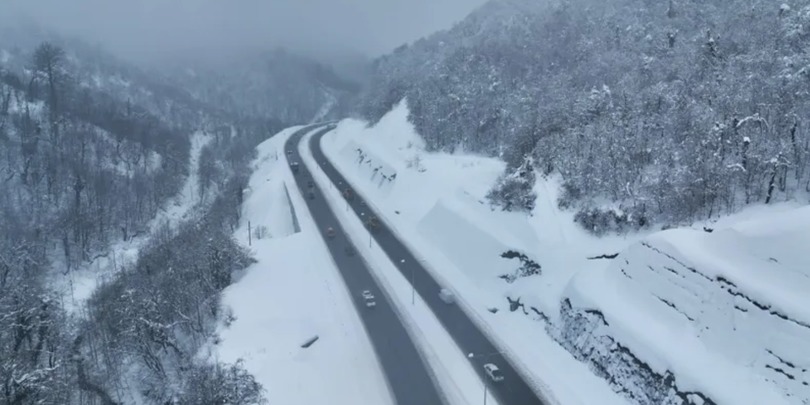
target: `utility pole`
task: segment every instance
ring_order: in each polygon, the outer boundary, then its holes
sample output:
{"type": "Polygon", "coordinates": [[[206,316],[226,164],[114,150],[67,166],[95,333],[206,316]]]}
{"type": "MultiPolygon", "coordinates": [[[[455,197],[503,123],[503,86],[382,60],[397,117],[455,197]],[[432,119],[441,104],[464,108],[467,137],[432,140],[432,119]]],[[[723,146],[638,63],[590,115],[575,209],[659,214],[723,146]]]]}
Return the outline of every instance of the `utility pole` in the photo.
{"type": "Polygon", "coordinates": [[[412,288],[412,305],[415,305],[415,271],[412,267],[412,276],[411,280],[412,288]]]}
{"type": "Polygon", "coordinates": [[[249,246],[252,246],[252,237],[251,232],[252,234],[251,227],[251,223],[252,222],[248,221],[248,230],[249,242],[249,246]]]}
{"type": "MultiPolygon", "coordinates": [[[[412,305],[415,305],[415,282],[414,284],[415,278],[415,269],[416,268],[412,267],[411,271],[411,275],[412,295],[412,305]]],[[[401,258],[401,263],[404,264],[406,260],[402,259],[401,258]]]]}

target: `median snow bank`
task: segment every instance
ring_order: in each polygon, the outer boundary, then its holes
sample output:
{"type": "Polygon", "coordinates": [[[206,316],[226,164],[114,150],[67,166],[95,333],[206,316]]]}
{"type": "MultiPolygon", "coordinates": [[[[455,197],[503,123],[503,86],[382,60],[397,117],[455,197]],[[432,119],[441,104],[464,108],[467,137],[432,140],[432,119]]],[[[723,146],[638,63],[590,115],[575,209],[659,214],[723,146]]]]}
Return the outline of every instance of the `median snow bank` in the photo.
{"type": "MultiPolygon", "coordinates": [[[[456,292],[459,302],[482,327],[489,330],[490,334],[540,389],[560,403],[571,404],[626,404],[626,400],[612,391],[606,382],[589,372],[588,367],[570,355],[545,332],[545,322],[535,322],[557,311],[562,291],[576,268],[571,263],[594,265],[585,258],[591,254],[601,254],[603,246],[574,227],[573,222],[560,221],[556,226],[549,226],[557,218],[545,218],[541,210],[529,220],[522,214],[493,211],[484,198],[506,166],[500,160],[459,154],[429,153],[424,150],[424,144],[407,120],[408,108],[403,102],[372,128],[358,120],[344,120],[321,141],[324,152],[357,191],[371,203],[380,215],[424,261],[439,282],[456,292]],[[529,316],[510,312],[509,298],[521,299],[529,316]],[[560,234],[567,234],[569,244],[556,244],[553,251],[544,251],[544,241],[558,243],[560,234]],[[533,268],[530,263],[541,264],[541,274],[524,270],[533,268]],[[530,307],[538,308],[538,312],[529,311],[530,307]]],[[[627,242],[621,239],[614,246],[626,246],[627,242]]],[[[557,205],[548,202],[549,210],[557,205]]]]}
{"type": "Polygon", "coordinates": [[[561,330],[574,353],[587,353],[588,361],[612,375],[635,367],[611,353],[617,351],[615,344],[625,346],[626,352],[645,364],[648,379],[657,380],[657,390],[646,390],[633,375],[618,384],[640,398],[663,398],[672,401],[688,392],[698,392],[720,404],[810,404],[810,272],[810,207],[802,207],[733,225],[710,233],[688,229],[660,232],[628,248],[608,267],[578,274],[565,294],[570,303],[561,330]]]}
{"type": "MultiPolygon", "coordinates": [[[[243,358],[245,367],[264,387],[268,401],[273,404],[393,404],[387,385],[365,331],[349,296],[312,219],[305,208],[295,210],[303,232],[293,234],[289,206],[283,189],[284,183],[295,184],[283,154],[283,144],[297,128],[291,128],[267,140],[258,147],[259,154],[245,197],[242,225],[234,234],[238,241],[248,247],[248,220],[253,230],[249,247],[258,262],[248,268],[238,281],[223,292],[223,305],[233,313],[233,321],[218,331],[220,342],[212,347],[211,356],[230,363],[243,358]],[[257,239],[256,227],[265,227],[265,234],[257,239]],[[316,336],[318,340],[307,348],[300,347],[316,336]]],[[[296,187],[291,186],[289,192],[292,202],[297,208],[306,206],[296,187]]]]}

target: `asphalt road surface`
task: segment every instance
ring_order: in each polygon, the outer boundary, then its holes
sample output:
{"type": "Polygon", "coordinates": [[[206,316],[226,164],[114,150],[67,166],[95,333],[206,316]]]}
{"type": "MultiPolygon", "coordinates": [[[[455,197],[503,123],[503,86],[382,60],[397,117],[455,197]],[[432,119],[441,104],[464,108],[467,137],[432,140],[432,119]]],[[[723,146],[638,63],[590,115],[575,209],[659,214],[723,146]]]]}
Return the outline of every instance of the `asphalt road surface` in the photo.
{"type": "MultiPolygon", "coordinates": [[[[502,405],[541,405],[545,404],[508,361],[468,316],[457,305],[445,303],[439,296],[441,287],[404,244],[399,241],[385,224],[380,222],[379,226],[372,234],[379,248],[383,250],[407,280],[412,283],[419,294],[452,337],[467,358],[469,353],[473,353],[473,357],[469,359],[482,381],[502,405]],[[502,372],[505,380],[493,383],[485,374],[483,367],[485,363],[494,363],[502,372]]],[[[335,185],[344,188],[349,184],[346,180],[325,157],[320,147],[320,139],[329,130],[323,130],[311,137],[310,147],[317,163],[335,185]]],[[[349,203],[355,214],[364,218],[376,215],[355,192],[354,197],[349,203]]],[[[315,220],[323,227],[338,223],[330,213],[328,220],[318,216],[315,220]]],[[[290,138],[290,142],[297,142],[301,135],[290,138]]],[[[391,380],[396,383],[396,378],[391,374],[391,380]]]]}
{"type": "MultiPolygon", "coordinates": [[[[385,375],[391,392],[398,405],[446,405],[446,401],[432,378],[429,367],[424,363],[414,343],[383,293],[371,275],[370,271],[358,254],[350,254],[346,251],[347,247],[357,252],[345,233],[314,180],[310,188],[311,173],[303,163],[298,152],[297,146],[302,136],[317,128],[317,126],[308,126],[293,134],[285,144],[285,152],[289,163],[298,162],[298,169],[294,176],[297,184],[318,227],[322,233],[366,330],[385,375]],[[375,298],[376,307],[369,308],[361,295],[364,290],[370,290],[375,298]],[[331,238],[324,233],[329,226],[335,230],[335,236],[331,238]]],[[[317,133],[322,134],[333,128],[327,125],[317,133]]],[[[352,369],[348,366],[345,373],[353,373],[352,369]]],[[[317,390],[317,385],[311,388],[317,390]]]]}

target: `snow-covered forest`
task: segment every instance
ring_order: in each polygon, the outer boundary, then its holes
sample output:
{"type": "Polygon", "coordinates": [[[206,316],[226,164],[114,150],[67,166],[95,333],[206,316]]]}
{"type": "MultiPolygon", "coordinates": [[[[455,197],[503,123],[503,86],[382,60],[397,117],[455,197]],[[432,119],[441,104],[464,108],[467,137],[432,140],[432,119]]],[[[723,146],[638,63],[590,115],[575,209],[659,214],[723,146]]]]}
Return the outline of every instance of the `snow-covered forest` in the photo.
{"type": "Polygon", "coordinates": [[[229,116],[220,106],[211,105],[168,83],[170,79],[135,68],[83,43],[54,37],[31,41],[35,34],[9,30],[0,42],[0,205],[0,387],[0,404],[123,403],[139,402],[191,404],[210,403],[254,403],[261,400],[261,387],[237,364],[215,364],[195,357],[201,345],[214,338],[214,323],[220,314],[219,292],[231,283],[231,274],[251,263],[248,254],[231,239],[232,229],[239,220],[241,193],[249,174],[247,166],[258,143],[281,127],[279,120],[229,116]],[[100,267],[103,262],[107,277],[85,300],[65,299],[60,280],[72,280],[85,269],[100,267]],[[153,221],[163,212],[171,211],[170,200],[185,189],[198,191],[185,199],[194,205],[183,219],[174,223],[153,221]],[[134,260],[123,260],[118,245],[138,249],[134,260]],[[203,134],[207,143],[192,151],[193,134],[203,134]]]}
{"type": "Polygon", "coordinates": [[[374,77],[362,96],[360,113],[374,122],[404,97],[411,108],[410,118],[431,149],[468,151],[504,157],[512,169],[493,193],[493,202],[510,209],[531,209],[531,180],[520,175],[528,166],[563,176],[565,192],[559,204],[580,210],[578,222],[597,233],[659,225],[671,225],[734,211],[749,203],[783,201],[805,194],[810,188],[810,133],[807,120],[810,61],[806,46],[810,33],[810,3],[803,0],[780,2],[740,0],[724,1],[570,0],[543,2],[527,0],[492,0],[451,29],[404,46],[375,61],[374,77]]]}
{"type": "MultiPolygon", "coordinates": [[[[311,381],[328,380],[320,395],[362,395],[350,379],[382,398],[395,383],[369,342],[371,321],[352,305],[369,290],[351,291],[332,247],[319,231],[340,229],[341,251],[367,263],[369,280],[391,264],[376,242],[387,235],[400,241],[461,309],[487,320],[481,334],[501,339],[539,380],[561,367],[551,380],[556,389],[569,383],[589,396],[617,394],[606,403],[741,403],[785,396],[787,403],[807,403],[808,369],[803,341],[810,333],[805,299],[810,177],[810,0],[490,0],[454,25],[370,60],[358,57],[346,69],[264,39],[229,50],[226,36],[156,62],[135,62],[122,51],[0,16],[0,404],[267,404],[269,383],[288,385],[272,400],[310,388],[311,381]],[[310,138],[322,122],[324,157],[347,178],[328,187],[324,161],[306,147],[290,151],[289,136],[310,138]],[[312,207],[341,203],[335,221],[313,214],[312,207]],[[299,344],[302,334],[314,348],[305,357],[278,342],[299,344]],[[349,202],[354,197],[365,204],[355,228],[349,202]],[[308,190],[293,183],[310,172],[308,190]],[[381,221],[386,225],[381,237],[369,233],[381,221]]],[[[478,390],[480,368],[441,324],[419,338],[432,317],[412,271],[410,278],[380,284],[376,314],[395,306],[403,293],[417,319],[404,321],[420,350],[446,338],[426,359],[447,368],[436,375],[471,380],[478,390]]],[[[314,22],[303,29],[309,37],[326,36],[314,22]]],[[[352,31],[370,28],[329,16],[352,31]]],[[[442,383],[471,396],[470,384],[450,384],[442,383]]],[[[338,53],[331,38],[319,51],[338,53]]]]}

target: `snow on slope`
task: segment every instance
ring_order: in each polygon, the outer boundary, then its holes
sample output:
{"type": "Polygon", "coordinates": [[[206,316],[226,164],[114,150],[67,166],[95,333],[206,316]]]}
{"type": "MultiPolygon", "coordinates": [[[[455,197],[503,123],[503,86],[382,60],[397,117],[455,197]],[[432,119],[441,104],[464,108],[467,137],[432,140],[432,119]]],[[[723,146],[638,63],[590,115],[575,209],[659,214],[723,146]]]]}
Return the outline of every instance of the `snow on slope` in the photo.
{"type": "MultiPolygon", "coordinates": [[[[188,218],[195,211],[194,207],[198,202],[199,195],[198,188],[198,162],[201,150],[213,137],[202,132],[198,132],[192,135],[189,163],[189,173],[180,192],[165,205],[149,223],[145,230],[132,230],[134,234],[126,241],[118,239],[111,244],[107,252],[84,264],[82,268],[76,269],[64,274],[57,272],[57,276],[54,281],[56,290],[63,292],[63,301],[66,309],[73,311],[80,310],[84,302],[88,299],[99,284],[114,277],[122,267],[134,264],[141,248],[147,241],[150,234],[161,226],[175,227],[188,218]]],[[[54,268],[63,268],[63,266],[54,266],[54,268]]]]}
{"type": "Polygon", "coordinates": [[[338,101],[336,97],[325,88],[323,87],[324,95],[327,99],[321,107],[316,113],[310,122],[315,123],[322,122],[332,110],[336,105],[338,101]]]}
{"type": "Polygon", "coordinates": [[[234,234],[243,245],[248,246],[247,220],[267,227],[269,237],[252,240],[252,250],[258,262],[247,269],[240,279],[226,289],[223,295],[223,304],[233,312],[236,321],[218,331],[222,341],[213,348],[213,354],[223,361],[234,362],[241,358],[245,366],[265,388],[270,404],[393,404],[385,380],[364,329],[341,279],[296,187],[283,155],[283,144],[297,128],[290,128],[262,143],[246,195],[242,225],[234,234]],[[288,186],[301,225],[302,232],[293,234],[289,208],[283,189],[285,182],[288,186]],[[320,339],[305,350],[299,346],[316,334],[320,339]]]}
{"type": "MultiPolygon", "coordinates": [[[[492,211],[483,198],[505,166],[499,160],[475,156],[425,153],[422,141],[407,120],[408,108],[403,102],[371,129],[362,121],[346,120],[323,138],[322,145],[325,153],[357,190],[366,197],[424,261],[439,282],[456,291],[460,304],[468,308],[480,325],[491,331],[490,335],[500,340],[501,349],[510,353],[534,379],[536,385],[549,387],[558,402],[566,404],[625,404],[625,400],[613,392],[604,381],[592,375],[584,364],[577,361],[545,333],[543,324],[519,312],[509,313],[507,298],[530,292],[532,297],[543,297],[545,291],[556,291],[556,296],[547,299],[555,309],[565,284],[573,273],[572,268],[563,266],[552,270],[562,275],[529,277],[510,285],[497,276],[515,271],[514,261],[499,258],[504,249],[515,249],[537,259],[544,239],[556,240],[557,233],[568,233],[582,240],[587,238],[577,232],[572,223],[569,229],[555,228],[553,237],[545,237],[535,221],[527,221],[524,215],[492,211]],[[494,314],[487,310],[494,307],[502,310],[494,314]],[[545,286],[549,279],[555,282],[554,286],[545,286]]],[[[550,272],[542,261],[544,272],[550,272]]],[[[585,256],[575,258],[585,262],[585,256]]]]}
{"type": "Polygon", "coordinates": [[[593,336],[610,335],[620,341],[658,373],[674,372],[679,389],[702,392],[717,402],[725,404],[806,404],[810,403],[810,285],[810,255],[805,251],[810,244],[810,206],[747,221],[710,233],[686,229],[666,231],[654,235],[624,251],[609,268],[580,273],[566,295],[575,307],[594,309],[602,313],[607,324],[594,331],[593,336]]]}
{"type": "Polygon", "coordinates": [[[187,218],[192,211],[191,209],[201,201],[199,190],[199,178],[198,174],[199,160],[202,148],[214,138],[210,135],[202,132],[196,132],[191,139],[191,146],[189,168],[190,166],[189,175],[180,191],[164,210],[161,211],[150,223],[149,228],[153,230],[156,226],[165,225],[174,227],[187,218]]]}

